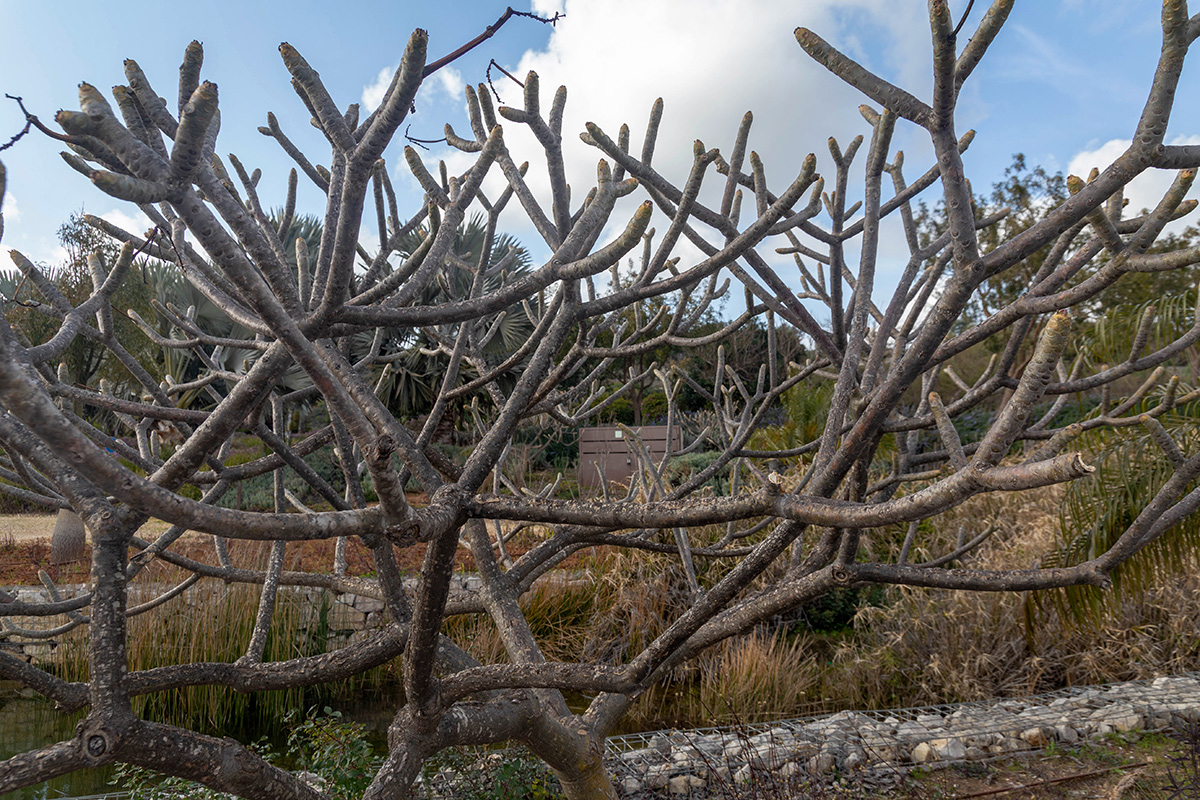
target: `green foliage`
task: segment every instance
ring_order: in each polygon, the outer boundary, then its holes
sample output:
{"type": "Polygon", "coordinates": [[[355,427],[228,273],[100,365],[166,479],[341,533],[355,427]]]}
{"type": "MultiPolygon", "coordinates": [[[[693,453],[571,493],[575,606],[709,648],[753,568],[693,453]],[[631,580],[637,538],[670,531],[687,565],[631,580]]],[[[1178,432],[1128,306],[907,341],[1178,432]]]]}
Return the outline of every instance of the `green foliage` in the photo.
{"type": "Polygon", "coordinates": [[[130,800],[178,800],[182,798],[189,800],[224,800],[233,796],[216,791],[196,782],[173,776],[163,776],[151,770],[126,764],[116,764],[112,774],[113,783],[129,793],[130,800]]]}
{"type": "MultiPolygon", "coordinates": [[[[673,458],[666,466],[664,477],[670,485],[677,485],[687,480],[693,475],[702,471],[720,458],[721,453],[713,451],[707,452],[694,452],[673,458]]],[[[719,493],[723,490],[727,490],[732,469],[727,464],[705,483],[719,493]]]]}
{"type": "MultiPolygon", "coordinates": [[[[249,478],[241,482],[240,498],[241,508],[245,510],[272,510],[274,506],[273,475],[268,473],[249,478]]],[[[321,477],[335,489],[340,492],[344,486],[343,473],[334,453],[332,445],[328,445],[304,457],[305,462],[321,477]]],[[[322,503],[324,499],[320,494],[289,468],[285,473],[284,486],[304,502],[322,503]]],[[[228,509],[238,507],[239,493],[236,487],[226,493],[217,504],[228,509]]],[[[260,456],[234,453],[225,465],[232,466],[254,460],[260,456]]]]}
{"type": "Polygon", "coordinates": [[[517,747],[491,753],[475,748],[454,748],[438,754],[424,764],[422,775],[424,783],[441,796],[463,797],[475,800],[546,800],[561,796],[557,781],[545,764],[523,748],[517,747]]]}
{"type": "Polygon", "coordinates": [[[530,459],[529,467],[534,470],[555,470],[564,472],[577,465],[579,450],[579,429],[575,427],[566,427],[552,423],[546,424],[528,425],[518,429],[513,439],[513,444],[528,448],[530,459]]]}
{"type": "MultiPolygon", "coordinates": [[[[67,255],[60,264],[40,267],[45,275],[71,305],[79,305],[92,294],[94,287],[87,256],[95,254],[106,274],[113,267],[120,249],[112,240],[86,223],[80,211],[72,215],[58,230],[58,238],[67,255]]],[[[52,307],[28,279],[18,273],[0,273],[0,291],[7,320],[33,345],[50,340],[61,324],[48,310],[52,307]]],[[[152,315],[150,304],[152,290],[139,274],[142,264],[135,264],[112,298],[114,313],[113,320],[116,337],[136,359],[154,373],[156,368],[155,348],[124,312],[133,310],[144,316],[152,315]]],[[[117,387],[129,387],[133,378],[116,358],[108,354],[102,343],[78,335],[59,359],[67,373],[69,382],[81,385],[94,383],[98,379],[108,380],[117,387]]]]}
{"type": "Polygon", "coordinates": [[[603,424],[616,424],[635,425],[635,409],[633,401],[625,395],[614,400],[600,412],[599,419],[603,424]]]}
{"type": "MultiPolygon", "coordinates": [[[[295,724],[287,738],[286,754],[277,754],[265,737],[247,746],[272,765],[302,773],[332,800],[349,800],[360,796],[369,784],[375,768],[373,751],[365,736],[365,726],[344,721],[340,712],[325,706],[321,714],[314,707],[300,719],[294,712],[288,714],[284,722],[295,724]]],[[[131,800],[223,800],[234,796],[216,791],[196,782],[173,776],[163,776],[153,770],[118,763],[113,772],[113,782],[128,792],[131,800]]]]}
{"type": "MultiPolygon", "coordinates": [[[[430,305],[466,298],[470,295],[481,256],[490,270],[511,254],[509,266],[500,272],[483,278],[482,289],[485,293],[495,291],[508,282],[528,272],[532,261],[528,251],[513,237],[507,234],[495,235],[481,214],[460,225],[451,248],[452,259],[417,302],[430,305]]],[[[447,356],[437,351],[439,344],[424,331],[390,331],[382,352],[392,360],[378,377],[378,391],[398,418],[411,419],[429,411],[446,372],[447,356]]],[[[480,348],[489,366],[496,366],[524,344],[534,327],[521,305],[487,318],[487,327],[496,324],[496,333],[480,348]]],[[[423,226],[401,240],[399,251],[408,261],[419,251],[423,241],[437,232],[423,226]]],[[[460,371],[460,382],[465,382],[477,376],[473,366],[465,363],[460,371]]],[[[454,331],[443,331],[443,335],[453,339],[454,331]]],[[[520,370],[517,364],[511,375],[520,370]]]]}
{"type": "MultiPolygon", "coordinates": [[[[1051,174],[1040,166],[1030,167],[1026,162],[1024,154],[1017,153],[1005,171],[1004,179],[994,184],[990,197],[974,197],[976,220],[982,219],[1007,207],[1009,214],[998,223],[978,231],[980,248],[985,254],[1031,227],[1047,212],[1065,201],[1069,195],[1062,172],[1051,174]]],[[[964,327],[981,319],[1014,300],[1028,289],[1031,278],[1035,275],[1049,253],[1052,245],[1046,245],[1016,267],[988,279],[981,287],[960,324],[964,327]]],[[[943,200],[932,210],[923,202],[919,203],[916,218],[922,247],[926,246],[948,229],[943,200]]]]}
{"type": "Polygon", "coordinates": [[[1086,334],[1080,340],[1080,351],[1085,354],[1092,364],[1120,363],[1129,357],[1131,345],[1145,314],[1152,306],[1154,315],[1149,337],[1144,352],[1152,352],[1167,345],[1187,333],[1193,325],[1197,298],[1195,287],[1189,287],[1177,293],[1160,295],[1134,303],[1113,303],[1100,310],[1086,334]]]}
{"type": "Polygon", "coordinates": [[[644,397],[641,404],[643,424],[665,424],[668,411],[668,403],[666,395],[660,391],[653,391],[644,397]]]}
{"type": "MultiPolygon", "coordinates": [[[[1166,298],[1192,292],[1193,296],[1196,283],[1196,272],[1194,268],[1151,272],[1129,272],[1104,292],[1102,308],[1097,310],[1125,308],[1140,306],[1166,298]]],[[[1160,237],[1149,249],[1149,253],[1160,253],[1195,247],[1200,241],[1200,230],[1195,226],[1190,226],[1180,233],[1168,233],[1160,237]]]]}
{"type": "Polygon", "coordinates": [[[815,633],[834,633],[852,629],[855,616],[863,606],[880,607],[884,601],[884,593],[881,587],[836,588],[803,607],[797,610],[798,621],[808,630],[815,633]]]}
{"type": "Polygon", "coordinates": [[[828,413],[834,387],[831,382],[806,380],[784,392],[781,399],[784,421],[779,425],[761,428],[752,435],[749,444],[750,449],[775,451],[792,449],[816,440],[822,435],[828,413]]]}
{"type": "MultiPolygon", "coordinates": [[[[1060,528],[1063,537],[1059,549],[1042,558],[1042,567],[1070,566],[1087,561],[1110,549],[1173,475],[1172,466],[1143,427],[1092,433],[1098,450],[1093,460],[1095,472],[1069,486],[1061,511],[1060,528]]],[[[1032,595],[1027,613],[1033,622],[1033,611],[1049,602],[1056,611],[1078,621],[1096,621],[1106,606],[1128,594],[1143,592],[1166,574],[1179,571],[1193,563],[1194,554],[1200,549],[1200,516],[1192,515],[1179,522],[1112,572],[1114,592],[1083,586],[1032,595]]],[[[1195,403],[1159,418],[1185,454],[1200,442],[1200,420],[1195,403]]],[[[1155,403],[1154,399],[1143,401],[1144,411],[1155,403]]],[[[1197,488],[1194,481],[1184,492],[1197,488]]]]}
{"type": "MultiPolygon", "coordinates": [[[[370,783],[374,773],[374,755],[365,735],[365,727],[360,724],[343,721],[341,713],[326,706],[320,714],[314,707],[295,724],[287,739],[288,757],[295,767],[318,775],[324,782],[323,790],[335,800],[346,800],[359,797],[370,783]]],[[[293,712],[288,718],[289,723],[295,722],[296,716],[293,712]]]]}

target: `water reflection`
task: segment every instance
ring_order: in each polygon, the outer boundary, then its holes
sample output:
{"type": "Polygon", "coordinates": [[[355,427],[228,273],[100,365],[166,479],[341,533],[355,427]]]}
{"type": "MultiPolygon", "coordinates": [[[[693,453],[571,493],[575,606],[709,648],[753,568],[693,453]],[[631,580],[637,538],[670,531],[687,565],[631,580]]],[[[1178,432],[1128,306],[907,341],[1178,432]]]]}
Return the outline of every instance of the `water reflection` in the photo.
{"type": "MultiPolygon", "coordinates": [[[[53,703],[15,682],[0,681],[0,760],[72,737],[77,722],[85,715],[82,711],[68,716],[55,710],[53,703]]],[[[370,692],[348,700],[325,702],[316,701],[308,705],[329,705],[342,712],[344,720],[364,725],[368,741],[378,755],[386,754],[386,728],[403,699],[399,693],[370,692]]],[[[77,797],[119,791],[119,787],[111,785],[112,766],[77,771],[44,783],[1,794],[0,800],[51,800],[62,797],[77,797]]],[[[277,753],[285,752],[289,728],[281,716],[266,722],[256,729],[233,731],[203,731],[215,736],[229,736],[245,743],[266,739],[277,753]]],[[[306,709],[295,709],[301,715],[306,709]]]]}
{"type": "MultiPolygon", "coordinates": [[[[76,723],[83,717],[83,711],[69,716],[56,711],[52,703],[14,682],[0,682],[0,760],[72,737],[76,723]]],[[[96,793],[106,791],[111,767],[79,771],[38,785],[0,794],[0,800],[34,800],[96,793]]]]}

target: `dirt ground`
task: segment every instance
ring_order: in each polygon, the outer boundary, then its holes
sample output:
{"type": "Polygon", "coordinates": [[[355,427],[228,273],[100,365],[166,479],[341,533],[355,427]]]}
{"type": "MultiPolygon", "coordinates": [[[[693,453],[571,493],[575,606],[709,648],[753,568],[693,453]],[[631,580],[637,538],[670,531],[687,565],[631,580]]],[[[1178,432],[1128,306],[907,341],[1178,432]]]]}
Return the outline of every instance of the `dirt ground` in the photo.
{"type": "MultiPolygon", "coordinates": [[[[58,584],[86,582],[89,568],[90,544],[82,561],[66,564],[50,565],[50,539],[55,523],[55,515],[0,515],[0,586],[38,585],[40,571],[44,571],[58,584]]],[[[333,540],[289,542],[284,569],[307,572],[328,572],[332,570],[335,544],[333,540]]],[[[270,542],[229,540],[229,550],[234,567],[264,570],[269,556],[270,542]]],[[[211,564],[218,563],[212,538],[207,534],[188,532],[170,549],[181,556],[211,564]]],[[[373,559],[370,552],[357,537],[351,537],[347,547],[348,575],[355,576],[374,575],[373,559]]],[[[396,560],[402,572],[418,572],[424,559],[425,543],[419,543],[409,547],[395,549],[396,560]]],[[[156,561],[142,573],[144,580],[179,580],[187,573],[161,559],[156,561]]],[[[167,523],[152,519],[140,529],[141,538],[152,540],[169,527],[167,523]]],[[[459,548],[456,561],[457,570],[472,571],[475,567],[473,557],[467,549],[459,548]]],[[[508,550],[517,557],[531,546],[533,540],[511,542],[508,550]]],[[[583,556],[575,553],[561,565],[568,569],[577,567],[583,556]]]]}
{"type": "Polygon", "coordinates": [[[1200,764],[1193,760],[1200,742],[1194,735],[1147,733],[1116,735],[1070,748],[1054,746],[1025,757],[982,763],[968,763],[913,773],[903,785],[888,795],[896,800],[957,800],[1030,798],[1034,800],[1167,800],[1174,797],[1191,798],[1200,796],[1200,764]]]}
{"type": "MultiPolygon", "coordinates": [[[[10,539],[16,543],[41,540],[49,541],[55,524],[56,514],[29,514],[27,515],[0,515],[0,543],[5,543],[10,539]]],[[[151,520],[141,529],[144,537],[157,535],[168,528],[168,524],[159,520],[151,520]]]]}

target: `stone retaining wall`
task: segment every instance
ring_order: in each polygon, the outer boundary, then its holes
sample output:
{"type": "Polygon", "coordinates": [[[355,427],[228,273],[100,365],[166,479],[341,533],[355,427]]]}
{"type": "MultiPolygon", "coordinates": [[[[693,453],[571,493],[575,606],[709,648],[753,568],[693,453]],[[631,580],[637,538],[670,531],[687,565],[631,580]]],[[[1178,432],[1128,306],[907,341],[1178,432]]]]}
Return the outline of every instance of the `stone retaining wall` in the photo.
{"type": "Polygon", "coordinates": [[[838,774],[869,786],[887,785],[912,766],[989,759],[1042,748],[1055,741],[1066,746],[1103,734],[1160,729],[1200,721],[1200,672],[1150,680],[1064,690],[1028,698],[880,711],[845,711],[829,715],[726,729],[665,731],[610,738],[607,757],[623,795],[662,793],[673,795],[705,795],[708,785],[748,782],[768,773],[775,779],[806,778],[838,774]]]}
{"type": "MultiPolygon", "coordinates": [[[[279,589],[281,596],[302,595],[304,606],[316,614],[325,613],[323,624],[328,637],[324,645],[327,649],[339,648],[362,632],[381,626],[383,622],[383,602],[373,598],[352,594],[340,594],[319,588],[284,586],[279,589]]],[[[40,617],[0,617],[0,649],[33,663],[43,665],[53,663],[55,651],[64,634],[55,632],[71,621],[71,614],[40,617]]],[[[191,609],[209,607],[221,601],[221,594],[227,587],[223,584],[214,584],[199,590],[195,587],[173,601],[174,606],[163,606],[169,611],[173,609],[178,613],[190,613],[191,609]]],[[[52,601],[50,590],[44,587],[23,586],[4,588],[8,593],[15,596],[19,602],[42,603],[52,601]]],[[[130,589],[130,605],[148,601],[172,588],[165,584],[136,584],[130,589]]],[[[70,599],[88,592],[88,584],[69,584],[56,587],[60,599],[70,599]]],[[[86,615],[86,607],[77,612],[86,615]]]]}

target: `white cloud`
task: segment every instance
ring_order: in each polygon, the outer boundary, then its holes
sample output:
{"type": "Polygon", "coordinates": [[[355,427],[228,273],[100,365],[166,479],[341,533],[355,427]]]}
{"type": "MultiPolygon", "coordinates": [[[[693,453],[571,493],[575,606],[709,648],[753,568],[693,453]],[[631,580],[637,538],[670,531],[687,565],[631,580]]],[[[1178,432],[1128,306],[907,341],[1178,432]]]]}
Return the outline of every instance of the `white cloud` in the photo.
{"type": "Polygon", "coordinates": [[[18,205],[17,200],[11,192],[6,192],[3,197],[2,205],[0,203],[0,211],[3,215],[5,222],[10,223],[19,221],[21,217],[20,209],[18,205]]]}
{"type": "MultiPolygon", "coordinates": [[[[616,140],[622,122],[631,126],[631,151],[640,153],[649,110],[657,97],[663,97],[664,109],[653,164],[658,171],[679,187],[689,174],[695,139],[729,154],[742,116],[749,110],[755,115],[748,146],[763,158],[770,188],[778,194],[798,173],[807,154],[816,153],[819,172],[832,182],[835,171],[826,141],[834,135],[844,148],[854,136],[871,134],[858,109],[866,99],[813,61],[796,42],[794,28],[808,27],[839,48],[862,58],[868,67],[920,97],[928,97],[931,83],[928,23],[921,14],[899,14],[887,0],[810,0],[804,3],[761,0],[565,0],[565,13],[542,50],[526,52],[516,66],[504,65],[521,80],[532,69],[540,78],[542,114],[547,114],[558,85],[568,88],[563,130],[565,164],[575,210],[594,183],[601,152],[580,142],[579,135],[590,120],[616,140]]],[[[541,147],[524,126],[504,121],[505,138],[516,162],[530,161],[529,186],[548,208],[549,184],[541,147]]],[[[910,178],[930,165],[928,135],[902,122],[892,146],[907,151],[910,178]]],[[[536,233],[521,216],[515,199],[503,224],[541,259],[546,251],[536,233]]],[[[443,151],[426,154],[429,170],[437,175],[437,159],[446,159],[452,174],[462,174],[476,156],[443,151]]],[[[617,235],[645,194],[638,192],[615,211],[604,236],[617,235]]],[[[725,179],[710,167],[703,201],[718,206],[725,179]]],[[[505,104],[522,105],[522,89],[505,78],[493,76],[505,104]]],[[[495,169],[484,186],[491,198],[499,195],[503,181],[495,169]]],[[[799,279],[789,257],[780,269],[798,287],[799,279]]],[[[742,224],[752,215],[752,195],[746,195],[742,224]]],[[[657,213],[651,224],[661,233],[668,223],[657,213]]],[[[868,148],[862,147],[855,163],[860,171],[868,148]]],[[[852,179],[850,192],[861,192],[861,180],[852,179]]],[[[685,265],[697,254],[680,249],[685,265]]],[[[761,251],[775,261],[772,244],[761,251]]],[[[880,277],[881,290],[895,281],[880,277]]]]}
{"type": "Polygon", "coordinates": [[[58,243],[49,251],[49,255],[44,259],[40,259],[38,263],[42,263],[53,266],[63,265],[69,263],[72,257],[70,251],[62,244],[58,243]]]}
{"type": "Polygon", "coordinates": [[[395,73],[395,66],[389,66],[380,70],[374,82],[364,87],[361,98],[361,104],[365,113],[373,112],[381,103],[395,73]]]}
{"type": "Polygon", "coordinates": [[[128,232],[140,237],[149,229],[154,227],[153,223],[143,214],[139,211],[134,214],[130,214],[120,209],[114,209],[98,216],[110,223],[119,227],[128,232]]]}
{"type": "Polygon", "coordinates": [[[461,73],[452,67],[447,66],[442,68],[435,73],[437,80],[436,87],[445,93],[451,100],[463,100],[465,84],[461,73]]]}
{"type": "Polygon", "coordinates": [[[533,13],[543,17],[552,18],[557,14],[561,14],[564,10],[564,4],[563,0],[532,0],[531,9],[533,13]]]}
{"type": "MultiPolygon", "coordinates": [[[[653,3],[631,0],[567,0],[565,19],[558,24],[544,51],[526,53],[513,73],[522,79],[530,69],[539,73],[545,109],[559,84],[569,87],[563,136],[575,141],[585,122],[594,121],[614,139],[622,122],[631,125],[633,147],[638,150],[648,113],[656,97],[663,97],[665,106],[655,161],[664,172],[681,181],[691,166],[693,139],[726,151],[731,147],[738,121],[748,109],[756,115],[749,146],[759,152],[777,184],[795,175],[806,153],[815,150],[830,173],[825,141],[832,134],[844,142],[867,129],[856,109],[865,99],[813,62],[797,44],[793,32],[798,25],[808,26],[838,44],[841,19],[833,9],[848,12],[885,4],[869,0],[847,3],[819,0],[801,4],[762,0],[665,0],[653,3]]],[[[921,35],[904,15],[881,13],[874,19],[907,43],[915,60],[927,63],[928,34],[921,35]]],[[[571,182],[582,188],[592,184],[598,151],[570,143],[567,147],[571,182]]],[[[521,103],[520,89],[506,81],[497,85],[505,102],[521,103]]]]}
{"type": "MultiPolygon", "coordinates": [[[[1124,196],[1128,200],[1125,216],[1136,216],[1144,209],[1151,209],[1156,206],[1175,179],[1175,172],[1168,170],[1151,169],[1142,173],[1126,186],[1124,196]]],[[[1127,139],[1115,139],[1106,142],[1095,149],[1079,152],[1070,161],[1066,172],[1086,179],[1093,167],[1102,171],[1126,150],[1132,142],[1127,139]]],[[[1200,135],[1175,137],[1169,144],[1200,144],[1200,135]]],[[[1190,224],[1195,224],[1194,216],[1169,224],[1167,231],[1178,231],[1190,224]]],[[[1200,188],[1194,185],[1187,197],[1200,198],[1200,188]]]]}
{"type": "MultiPolygon", "coordinates": [[[[362,110],[366,113],[371,113],[380,106],[395,74],[396,66],[389,66],[380,70],[375,80],[363,88],[361,99],[362,110]]],[[[437,93],[445,93],[451,100],[462,100],[465,85],[461,73],[452,67],[447,66],[440,69],[434,74],[434,78],[422,86],[430,88],[437,93]]]]}

